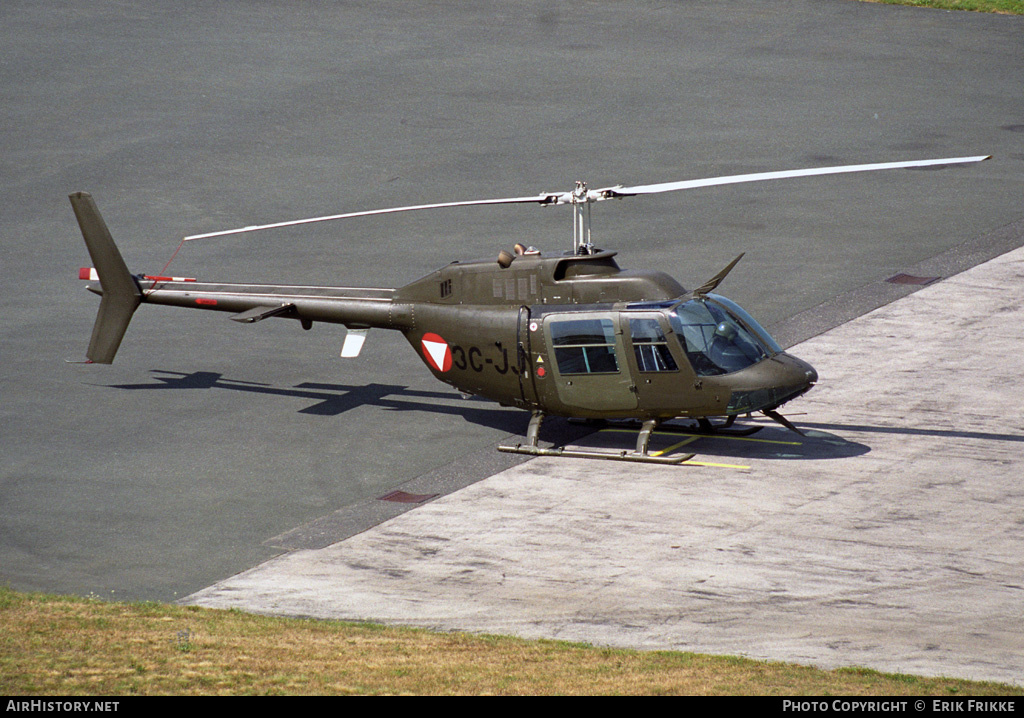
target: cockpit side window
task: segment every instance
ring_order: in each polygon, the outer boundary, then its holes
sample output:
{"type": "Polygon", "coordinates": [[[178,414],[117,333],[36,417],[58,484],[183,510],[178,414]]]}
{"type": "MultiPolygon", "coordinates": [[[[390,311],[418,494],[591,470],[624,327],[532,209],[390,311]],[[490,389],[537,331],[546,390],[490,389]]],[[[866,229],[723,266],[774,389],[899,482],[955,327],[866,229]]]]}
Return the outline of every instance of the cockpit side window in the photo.
{"type": "Polygon", "coordinates": [[[629,322],[634,352],[638,368],[642,372],[678,371],[678,367],[670,352],[666,338],[656,318],[630,318],[629,322]]]}
{"type": "Polygon", "coordinates": [[[757,335],[747,330],[738,319],[720,305],[700,299],[694,299],[679,305],[670,316],[670,320],[684,350],[698,376],[712,376],[735,372],[757,363],[771,355],[771,348],[762,342],[757,335]]]}
{"type": "Polygon", "coordinates": [[[707,299],[724,307],[728,314],[735,319],[753,334],[772,354],[784,351],[765,329],[748,313],[741,306],[721,295],[711,293],[707,295],[707,299]]]}

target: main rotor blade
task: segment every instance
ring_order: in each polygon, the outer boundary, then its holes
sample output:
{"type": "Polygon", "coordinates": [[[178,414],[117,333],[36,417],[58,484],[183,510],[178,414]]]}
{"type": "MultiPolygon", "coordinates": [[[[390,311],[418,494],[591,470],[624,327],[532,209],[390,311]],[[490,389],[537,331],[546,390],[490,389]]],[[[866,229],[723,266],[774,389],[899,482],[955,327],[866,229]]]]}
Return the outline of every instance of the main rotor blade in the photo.
{"type": "Polygon", "coordinates": [[[613,187],[597,191],[609,197],[630,196],[665,192],[720,185],[811,176],[906,168],[959,164],[984,161],[992,156],[982,156],[936,159],[913,161],[852,165],[803,169],[726,176],[683,181],[625,187],[613,187]]]}
{"type": "Polygon", "coordinates": [[[816,168],[737,175],[645,185],[608,187],[603,189],[586,191],[584,185],[579,185],[576,192],[546,193],[532,196],[461,201],[398,207],[354,212],[301,219],[186,236],[182,241],[188,241],[342,219],[439,208],[483,205],[534,203],[543,205],[558,204],[571,204],[578,205],[612,198],[665,192],[720,185],[811,176],[893,169],[949,165],[984,161],[991,156],[953,158],[816,168]]]}
{"type": "Polygon", "coordinates": [[[301,219],[213,232],[183,237],[185,241],[210,238],[268,229],[272,229],[341,219],[438,208],[480,205],[509,204],[522,203],[557,204],[564,200],[561,193],[549,193],[528,197],[502,198],[451,202],[379,209],[301,219]]]}

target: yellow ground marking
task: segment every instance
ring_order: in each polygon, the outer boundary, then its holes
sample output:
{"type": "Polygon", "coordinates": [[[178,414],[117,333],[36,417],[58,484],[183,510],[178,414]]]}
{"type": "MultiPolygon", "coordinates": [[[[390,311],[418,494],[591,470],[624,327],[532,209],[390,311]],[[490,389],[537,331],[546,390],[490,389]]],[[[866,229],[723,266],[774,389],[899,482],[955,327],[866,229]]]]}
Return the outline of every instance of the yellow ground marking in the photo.
{"type": "Polygon", "coordinates": [[[689,437],[663,450],[655,452],[649,452],[654,456],[661,456],[670,453],[676,449],[696,441],[698,437],[689,437]]]}
{"type": "Polygon", "coordinates": [[[697,461],[691,460],[680,462],[679,466],[688,466],[688,465],[719,468],[727,468],[741,470],[748,470],[752,467],[745,465],[738,465],[719,463],[697,461]]]}
{"type": "MultiPolygon", "coordinates": [[[[715,438],[781,445],[800,446],[803,442],[795,441],[769,440],[749,437],[708,434],[694,434],[677,432],[653,431],[652,435],[671,436],[685,436],[686,438],[662,450],[650,453],[650,455],[658,457],[666,455],[701,438],[715,438]]],[[[742,470],[749,470],[751,466],[688,460],[679,465],[690,465],[721,468],[728,468],[742,470]]],[[[632,429],[610,428],[603,428],[600,432],[637,433],[632,429]]]]}

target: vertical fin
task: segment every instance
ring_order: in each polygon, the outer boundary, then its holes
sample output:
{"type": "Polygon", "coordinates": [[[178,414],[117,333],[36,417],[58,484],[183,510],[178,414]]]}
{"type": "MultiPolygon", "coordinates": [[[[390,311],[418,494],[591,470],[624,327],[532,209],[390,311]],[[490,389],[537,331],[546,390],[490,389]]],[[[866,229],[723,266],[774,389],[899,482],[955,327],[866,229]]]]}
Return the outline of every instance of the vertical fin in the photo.
{"type": "Polygon", "coordinates": [[[103,293],[87,354],[90,362],[108,364],[112,362],[132,316],[142,300],[140,289],[128,269],[91,195],[85,192],[75,192],[69,197],[91,258],[98,274],[103,293]]]}

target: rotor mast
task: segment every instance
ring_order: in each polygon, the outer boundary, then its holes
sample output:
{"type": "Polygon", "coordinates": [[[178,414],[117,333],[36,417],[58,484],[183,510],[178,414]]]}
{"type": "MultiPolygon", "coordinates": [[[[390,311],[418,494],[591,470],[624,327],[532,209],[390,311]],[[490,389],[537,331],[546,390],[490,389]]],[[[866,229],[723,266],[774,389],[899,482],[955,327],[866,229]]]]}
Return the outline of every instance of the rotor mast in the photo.
{"type": "Polygon", "coordinates": [[[594,253],[594,249],[591,237],[591,217],[590,206],[592,202],[597,201],[597,197],[590,197],[586,183],[582,181],[576,181],[575,189],[571,195],[571,203],[573,207],[573,219],[574,223],[573,234],[573,253],[579,255],[586,255],[594,253]]]}

